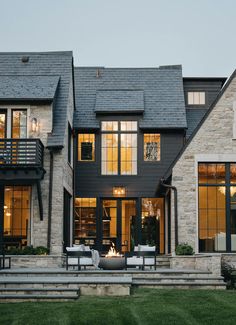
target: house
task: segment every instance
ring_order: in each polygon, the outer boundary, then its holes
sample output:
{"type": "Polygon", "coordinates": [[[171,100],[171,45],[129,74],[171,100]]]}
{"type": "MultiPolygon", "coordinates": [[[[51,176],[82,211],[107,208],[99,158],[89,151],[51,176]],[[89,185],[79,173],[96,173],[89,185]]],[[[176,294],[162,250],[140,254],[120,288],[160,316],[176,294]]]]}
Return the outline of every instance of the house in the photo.
{"type": "Polygon", "coordinates": [[[72,222],[73,171],[73,149],[72,128],[74,108],[73,87],[73,63],[72,52],[49,52],[47,53],[0,53],[0,198],[0,242],[4,242],[7,247],[23,247],[28,245],[48,247],[52,254],[60,254],[62,250],[62,244],[72,222]]]}
{"type": "Polygon", "coordinates": [[[233,179],[235,171],[234,140],[236,136],[233,103],[235,99],[234,74],[222,90],[226,78],[183,78],[181,65],[161,66],[157,68],[128,68],[74,67],[72,52],[48,52],[44,53],[0,53],[0,239],[7,247],[46,246],[52,255],[61,255],[65,248],[75,243],[84,243],[105,253],[113,242],[118,250],[125,252],[132,250],[136,244],[156,245],[160,254],[172,253],[179,242],[187,242],[193,246],[196,252],[230,252],[234,250],[234,186],[233,179]]]}
{"type": "MultiPolygon", "coordinates": [[[[216,98],[191,136],[171,167],[172,171],[172,186],[175,186],[178,192],[178,213],[177,232],[172,228],[174,237],[174,233],[178,233],[178,241],[187,242],[193,246],[196,253],[227,253],[227,258],[230,259],[230,253],[236,252],[236,210],[235,206],[236,180],[236,145],[235,141],[236,135],[235,121],[236,101],[236,73],[234,72],[216,98]]],[[[172,241],[172,251],[175,245],[172,241]]]]}

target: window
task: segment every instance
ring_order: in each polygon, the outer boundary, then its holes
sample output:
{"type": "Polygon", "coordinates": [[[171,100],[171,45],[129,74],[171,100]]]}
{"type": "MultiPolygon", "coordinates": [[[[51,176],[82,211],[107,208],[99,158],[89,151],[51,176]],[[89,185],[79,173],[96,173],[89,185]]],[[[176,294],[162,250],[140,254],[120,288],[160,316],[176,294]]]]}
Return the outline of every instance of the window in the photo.
{"type": "Polygon", "coordinates": [[[195,91],[193,92],[188,92],[188,105],[205,105],[205,92],[195,91]]]}
{"type": "Polygon", "coordinates": [[[79,239],[81,243],[88,243],[93,244],[94,240],[90,238],[96,238],[96,198],[76,198],[75,201],[75,218],[74,235],[75,239],[79,239]]]}
{"type": "Polygon", "coordinates": [[[104,121],[101,123],[102,139],[102,175],[137,175],[137,121],[104,121]]]}
{"type": "Polygon", "coordinates": [[[228,251],[226,252],[236,251],[236,164],[230,163],[199,163],[198,168],[198,174],[199,216],[199,249],[201,252],[228,251]]]}
{"type": "Polygon", "coordinates": [[[149,133],[145,133],[147,134],[144,134],[144,161],[160,161],[160,134],[149,133]]]}
{"type": "Polygon", "coordinates": [[[7,114],[5,110],[0,110],[0,137],[1,139],[6,137],[6,116],[7,114]]]}
{"type": "Polygon", "coordinates": [[[20,247],[23,245],[30,245],[30,231],[31,197],[31,186],[6,186],[4,190],[4,238],[5,242],[9,244],[13,242],[18,243],[20,247]]]}
{"type": "Polygon", "coordinates": [[[95,134],[79,134],[78,137],[78,160],[81,161],[95,161],[95,134]]]}
{"type": "Polygon", "coordinates": [[[27,138],[27,110],[14,110],[16,109],[12,110],[12,138],[16,139],[17,138],[27,138]]]}
{"type": "Polygon", "coordinates": [[[71,125],[68,122],[68,162],[71,164],[73,161],[73,137],[71,125]]]}

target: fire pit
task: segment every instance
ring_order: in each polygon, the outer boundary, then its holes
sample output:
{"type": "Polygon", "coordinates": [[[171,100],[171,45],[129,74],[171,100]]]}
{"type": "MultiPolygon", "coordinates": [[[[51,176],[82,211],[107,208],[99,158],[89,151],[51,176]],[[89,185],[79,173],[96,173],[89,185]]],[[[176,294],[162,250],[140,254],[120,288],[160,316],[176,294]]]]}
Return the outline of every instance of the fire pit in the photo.
{"type": "Polygon", "coordinates": [[[117,270],[124,269],[125,267],[125,258],[115,250],[115,247],[113,243],[109,250],[108,254],[104,257],[100,258],[99,267],[105,270],[117,270]]]}

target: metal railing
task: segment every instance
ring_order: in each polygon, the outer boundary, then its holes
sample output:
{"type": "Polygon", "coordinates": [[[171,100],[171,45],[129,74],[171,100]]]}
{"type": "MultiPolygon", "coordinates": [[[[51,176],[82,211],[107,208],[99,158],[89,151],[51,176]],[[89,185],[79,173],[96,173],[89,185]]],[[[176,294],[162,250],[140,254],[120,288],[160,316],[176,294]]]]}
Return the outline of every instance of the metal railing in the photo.
{"type": "Polygon", "coordinates": [[[0,139],[0,167],[19,167],[17,166],[24,167],[43,167],[43,157],[44,147],[40,139],[0,139]]]}

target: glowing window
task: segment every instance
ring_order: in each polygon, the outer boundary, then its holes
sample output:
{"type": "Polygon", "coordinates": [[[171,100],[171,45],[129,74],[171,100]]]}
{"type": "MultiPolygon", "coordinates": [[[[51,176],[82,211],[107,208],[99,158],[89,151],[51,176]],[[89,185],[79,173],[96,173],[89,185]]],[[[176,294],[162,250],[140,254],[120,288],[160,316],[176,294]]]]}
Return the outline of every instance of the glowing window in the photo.
{"type": "Polygon", "coordinates": [[[93,134],[79,134],[78,137],[78,160],[81,161],[94,161],[95,159],[95,135],[93,134]]]}
{"type": "Polygon", "coordinates": [[[160,134],[148,133],[146,134],[144,134],[144,161],[160,161],[160,134]]]}

